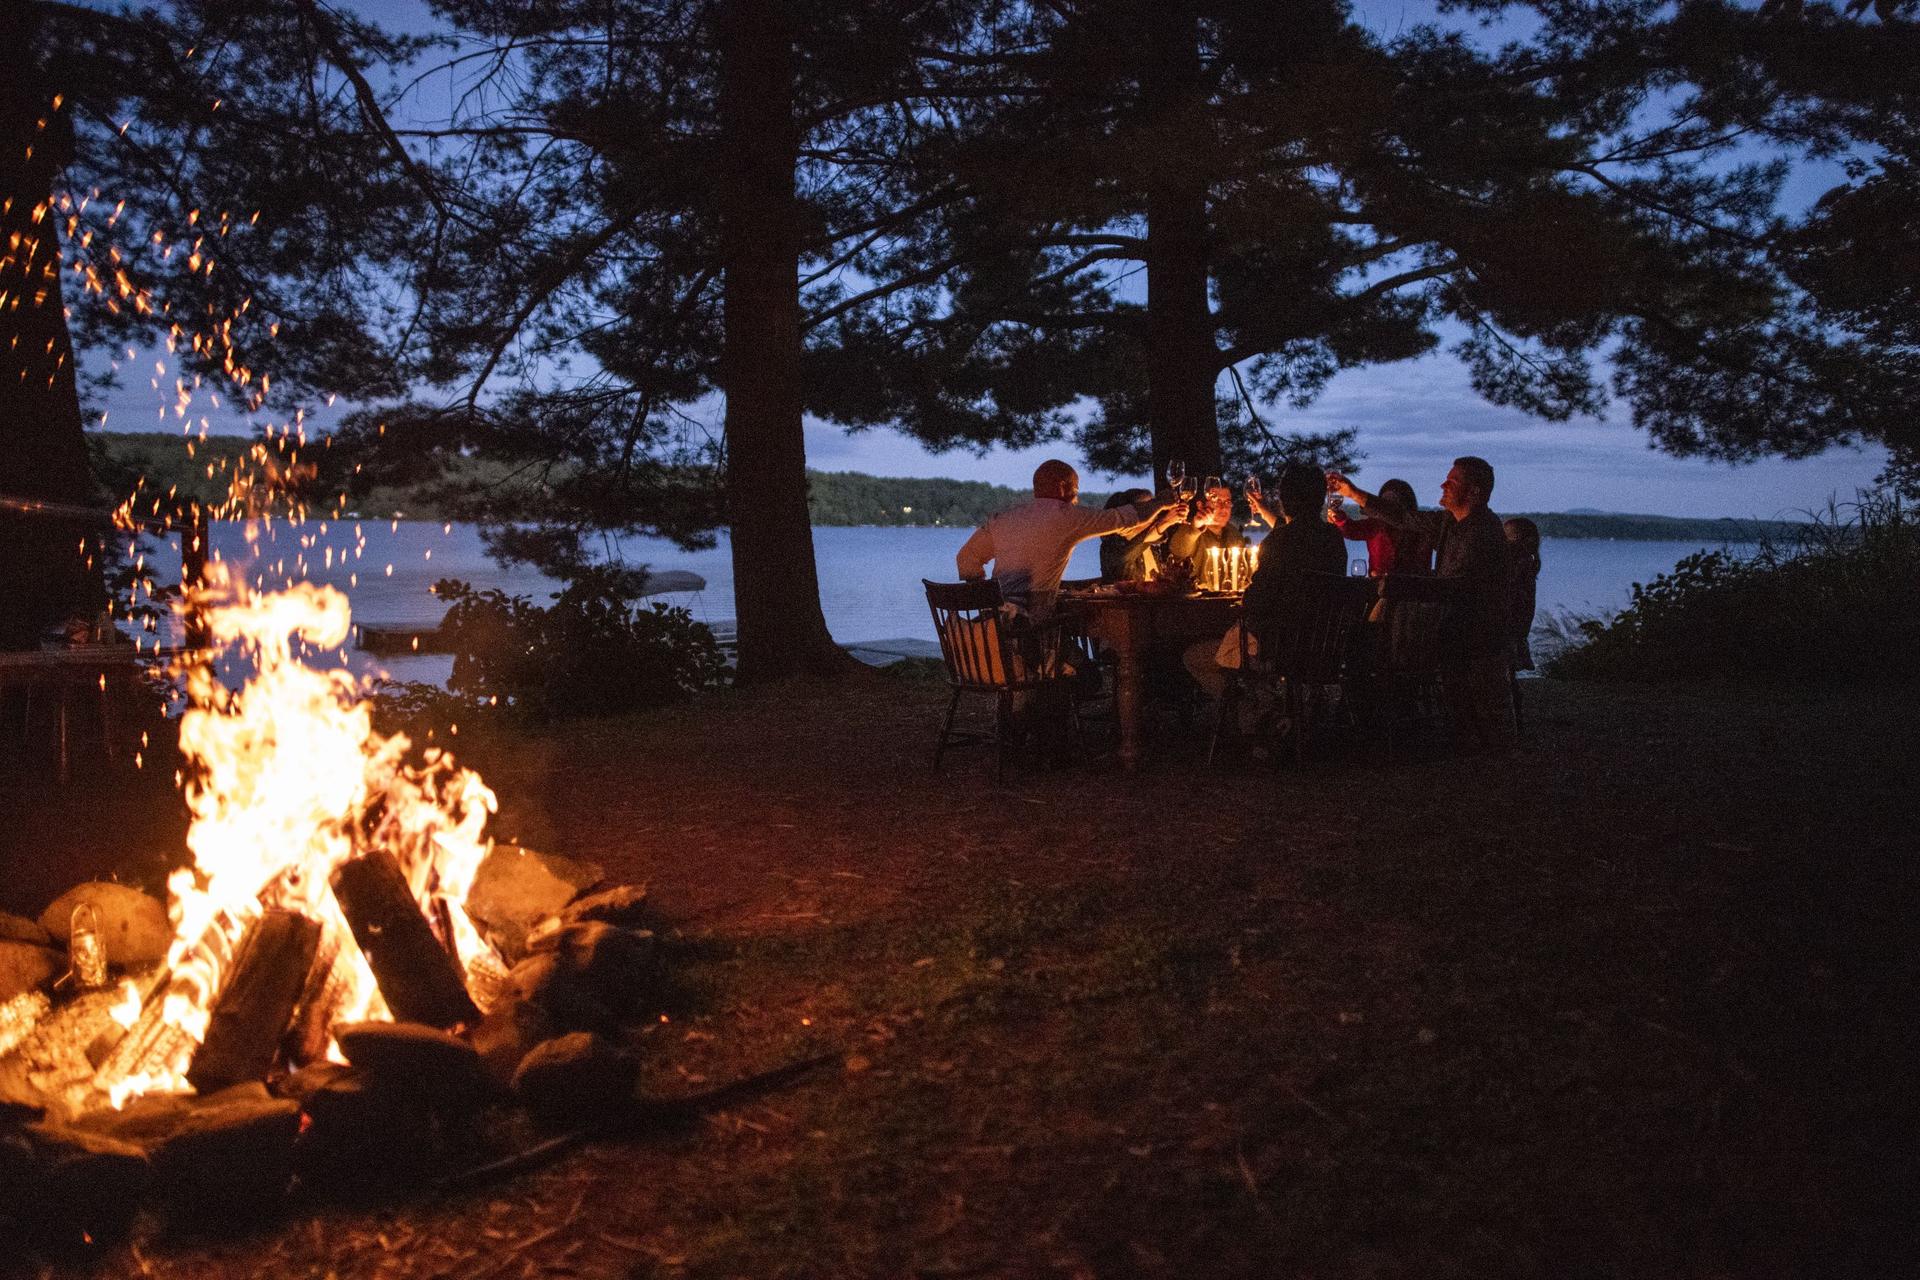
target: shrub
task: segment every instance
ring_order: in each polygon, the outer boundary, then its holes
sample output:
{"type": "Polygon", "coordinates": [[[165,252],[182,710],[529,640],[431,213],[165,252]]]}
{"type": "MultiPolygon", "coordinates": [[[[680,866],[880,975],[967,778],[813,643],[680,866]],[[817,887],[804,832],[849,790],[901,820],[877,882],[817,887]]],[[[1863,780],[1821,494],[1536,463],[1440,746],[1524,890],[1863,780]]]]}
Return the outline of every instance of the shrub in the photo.
{"type": "Polygon", "coordinates": [[[638,604],[636,575],[614,567],[595,567],[578,574],[546,609],[496,589],[478,590],[453,579],[435,583],[434,593],[451,604],[441,629],[455,656],[448,688],[453,697],[470,706],[512,706],[548,718],[664,705],[721,683],[726,666],[711,631],[683,607],[638,604]]]}
{"type": "Polygon", "coordinates": [[[1833,507],[1787,542],[1764,542],[1751,558],[1716,549],[1690,555],[1649,584],[1634,586],[1631,605],[1610,619],[1587,619],[1576,623],[1577,637],[1547,662],[1547,674],[1578,679],[1678,680],[1722,677],[1794,681],[1910,680],[1920,644],[1920,525],[1895,495],[1864,494],[1848,508],[1833,507]]]}

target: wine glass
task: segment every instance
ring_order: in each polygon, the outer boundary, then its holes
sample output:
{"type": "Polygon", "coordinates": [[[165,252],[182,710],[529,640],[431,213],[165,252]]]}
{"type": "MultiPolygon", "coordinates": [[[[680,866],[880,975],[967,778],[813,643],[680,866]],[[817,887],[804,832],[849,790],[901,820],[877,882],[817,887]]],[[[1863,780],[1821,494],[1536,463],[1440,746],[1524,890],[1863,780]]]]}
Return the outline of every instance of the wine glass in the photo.
{"type": "Polygon", "coordinates": [[[1166,465],[1166,476],[1170,488],[1177,492],[1182,491],[1186,478],[1186,469],[1184,461],[1176,459],[1170,459],[1166,465]]]}
{"type": "Polygon", "coordinates": [[[1368,575],[1369,569],[1369,560],[1365,557],[1354,557],[1349,564],[1349,576],[1364,577],[1368,575]]]}

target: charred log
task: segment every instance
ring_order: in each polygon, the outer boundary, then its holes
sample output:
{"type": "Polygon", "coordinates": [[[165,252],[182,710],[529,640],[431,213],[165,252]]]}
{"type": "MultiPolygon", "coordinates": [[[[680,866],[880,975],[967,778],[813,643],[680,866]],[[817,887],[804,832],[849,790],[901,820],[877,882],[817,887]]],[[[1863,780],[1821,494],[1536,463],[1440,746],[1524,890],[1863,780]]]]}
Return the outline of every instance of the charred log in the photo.
{"type": "Polygon", "coordinates": [[[336,898],[395,1018],[443,1028],[477,1019],[478,1011],[467,991],[458,961],[443,948],[411,893],[402,870],[391,854],[379,849],[344,862],[331,881],[336,898]]]}
{"type": "Polygon", "coordinates": [[[269,909],[250,927],[240,946],[234,968],[222,986],[203,1043],[195,1053],[186,1076],[198,1092],[207,1093],[244,1081],[264,1079],[271,1071],[310,974],[323,932],[319,922],[297,912],[269,909]]]}

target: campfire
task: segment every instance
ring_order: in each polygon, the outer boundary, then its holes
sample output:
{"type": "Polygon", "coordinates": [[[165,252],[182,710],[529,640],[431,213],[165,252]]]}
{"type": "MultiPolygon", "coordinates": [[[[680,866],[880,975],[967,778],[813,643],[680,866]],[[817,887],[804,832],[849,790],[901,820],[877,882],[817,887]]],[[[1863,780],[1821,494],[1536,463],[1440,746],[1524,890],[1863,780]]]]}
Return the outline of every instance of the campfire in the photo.
{"type": "MultiPolygon", "coordinates": [[[[126,1170],[163,1171],[167,1199],[208,1204],[232,1194],[240,1168],[250,1197],[383,1159],[382,1142],[444,1148],[455,1129],[495,1103],[513,1102],[551,1128],[572,1113],[632,1100],[633,1068],[621,1027],[652,1016],[652,934],[640,928],[645,890],[601,884],[597,868],[492,842],[485,830],[497,802],[480,777],[443,750],[375,729],[365,682],[332,657],[349,636],[349,604],[340,592],[303,583],[275,593],[251,591],[216,562],[195,603],[214,642],[183,673],[189,706],[178,722],[190,860],[169,878],[164,923],[154,900],[121,885],[80,885],[37,922],[50,936],[1,942],[25,967],[0,999],[0,1192],[29,1183],[71,1229],[94,1231],[98,1214],[70,1210],[122,1190],[126,1170]],[[236,692],[216,678],[222,668],[249,673],[236,692]],[[74,1170],[82,1167],[99,1192],[75,1192],[74,1170]]],[[[0,938],[23,934],[34,922],[20,921],[0,938]]]]}

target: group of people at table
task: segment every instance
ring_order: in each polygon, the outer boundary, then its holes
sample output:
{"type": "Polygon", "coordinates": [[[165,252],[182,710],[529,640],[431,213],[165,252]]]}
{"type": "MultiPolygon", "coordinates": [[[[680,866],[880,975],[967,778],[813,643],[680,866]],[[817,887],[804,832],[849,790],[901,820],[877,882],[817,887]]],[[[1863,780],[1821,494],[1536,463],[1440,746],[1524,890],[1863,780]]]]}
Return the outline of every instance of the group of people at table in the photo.
{"type": "MultiPolygon", "coordinates": [[[[1243,617],[1273,621],[1289,607],[1288,583],[1297,573],[1343,574],[1348,540],[1365,543],[1369,576],[1436,574],[1455,581],[1443,631],[1442,682],[1458,742],[1467,750],[1506,751],[1514,744],[1511,671],[1533,667],[1526,641],[1534,616],[1541,547],[1538,527],[1524,517],[1503,521],[1488,508],[1496,476],[1487,460],[1469,456],[1456,459],[1442,482],[1438,510],[1421,509],[1408,482],[1389,479],[1376,494],[1363,491],[1343,475],[1302,464],[1286,465],[1269,495],[1252,479],[1243,491],[1252,516],[1270,526],[1243,597],[1243,617]]],[[[1032,499],[998,513],[973,532],[955,557],[962,580],[984,579],[990,567],[1009,611],[1035,624],[1050,620],[1074,549],[1080,542],[1101,537],[1101,575],[1104,582],[1146,581],[1165,575],[1187,580],[1214,555],[1249,545],[1233,518],[1233,492],[1217,482],[1190,499],[1176,486],[1156,494],[1143,489],[1122,491],[1099,510],[1078,506],[1079,476],[1065,461],[1049,460],[1035,470],[1032,499]]],[[[1217,702],[1245,646],[1231,633],[1187,645],[1180,662],[1199,688],[1217,702]]]]}

